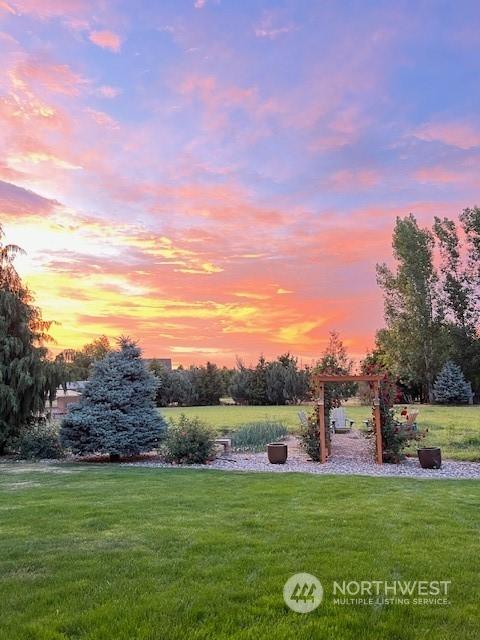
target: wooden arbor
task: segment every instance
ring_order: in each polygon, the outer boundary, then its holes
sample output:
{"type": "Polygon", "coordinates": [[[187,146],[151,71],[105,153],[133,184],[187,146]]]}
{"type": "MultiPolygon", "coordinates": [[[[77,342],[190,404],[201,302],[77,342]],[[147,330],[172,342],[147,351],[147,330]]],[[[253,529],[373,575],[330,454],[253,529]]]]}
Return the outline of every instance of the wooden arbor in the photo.
{"type": "Polygon", "coordinates": [[[327,460],[325,431],[327,427],[325,422],[324,399],[325,383],[331,383],[362,382],[368,382],[374,391],[373,407],[375,432],[376,452],[376,463],[383,464],[382,447],[381,417],[380,410],[380,382],[383,376],[377,375],[333,375],[313,374],[313,381],[314,387],[317,393],[317,397],[316,402],[320,409],[318,412],[320,440],[321,463],[325,463],[327,460]]]}

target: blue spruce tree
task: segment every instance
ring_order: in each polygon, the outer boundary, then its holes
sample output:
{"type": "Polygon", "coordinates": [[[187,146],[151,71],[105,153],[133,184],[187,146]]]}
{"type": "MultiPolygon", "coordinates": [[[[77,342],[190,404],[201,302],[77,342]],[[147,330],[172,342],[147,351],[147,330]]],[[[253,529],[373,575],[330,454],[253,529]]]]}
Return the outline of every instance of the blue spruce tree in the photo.
{"type": "Polygon", "coordinates": [[[120,350],[109,353],[105,358],[94,365],[92,377],[86,385],[81,401],[73,406],[61,425],[60,438],[62,445],[72,450],[74,454],[109,453],[111,460],[118,460],[121,455],[133,455],[150,451],[157,446],[165,429],[165,422],[155,409],[154,400],[157,388],[157,380],[146,368],[141,358],[141,349],[130,338],[119,338],[120,350]]]}
{"type": "Polygon", "coordinates": [[[451,361],[447,361],[443,367],[435,382],[433,391],[435,402],[442,404],[465,404],[470,401],[472,392],[469,384],[465,379],[463,373],[460,368],[451,361]]]}

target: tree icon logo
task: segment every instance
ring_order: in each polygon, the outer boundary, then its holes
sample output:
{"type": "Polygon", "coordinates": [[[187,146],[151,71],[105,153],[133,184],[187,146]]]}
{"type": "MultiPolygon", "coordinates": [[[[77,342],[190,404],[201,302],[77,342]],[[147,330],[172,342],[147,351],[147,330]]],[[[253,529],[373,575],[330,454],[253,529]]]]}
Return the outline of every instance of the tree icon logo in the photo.
{"type": "Polygon", "coordinates": [[[309,613],[318,607],[322,601],[323,597],[323,588],[319,580],[314,575],[307,573],[298,573],[291,576],[286,582],[283,589],[284,600],[288,607],[294,611],[300,613],[309,613]]]}

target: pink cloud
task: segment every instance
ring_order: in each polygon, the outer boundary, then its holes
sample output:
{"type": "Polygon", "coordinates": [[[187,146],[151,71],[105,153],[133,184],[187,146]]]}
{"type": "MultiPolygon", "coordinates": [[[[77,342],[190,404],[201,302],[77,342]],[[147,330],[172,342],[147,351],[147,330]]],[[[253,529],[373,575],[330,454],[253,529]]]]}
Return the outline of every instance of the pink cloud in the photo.
{"type": "Polygon", "coordinates": [[[38,84],[39,86],[52,92],[72,96],[79,94],[81,89],[88,84],[87,80],[79,74],[75,72],[66,64],[58,64],[45,60],[41,60],[37,55],[35,58],[31,57],[23,62],[19,63],[15,71],[18,77],[25,81],[31,81],[38,84]]]}
{"type": "Polygon", "coordinates": [[[119,36],[115,33],[111,31],[105,30],[99,31],[92,31],[89,36],[90,41],[100,47],[111,50],[112,52],[119,53],[121,46],[121,40],[119,36]]]}
{"type": "Polygon", "coordinates": [[[298,29],[292,22],[285,24],[282,16],[282,12],[276,11],[265,11],[259,23],[255,26],[253,30],[256,37],[273,40],[279,37],[279,36],[287,34],[298,29]]]}
{"type": "Polygon", "coordinates": [[[450,122],[433,122],[425,124],[414,132],[414,136],[419,139],[428,142],[439,142],[465,150],[471,149],[480,146],[480,131],[477,127],[470,123],[465,121],[452,121],[450,122]]]}
{"type": "Polygon", "coordinates": [[[103,85],[98,88],[98,94],[105,98],[112,99],[118,96],[121,92],[119,88],[108,85],[103,85]]]}
{"type": "Polygon", "coordinates": [[[89,108],[87,108],[87,112],[93,121],[99,126],[111,129],[119,129],[119,123],[107,113],[89,108]]]}
{"type": "Polygon", "coordinates": [[[372,188],[380,182],[381,175],[378,171],[370,169],[362,169],[358,170],[352,169],[344,169],[336,172],[329,177],[327,181],[327,184],[335,189],[343,190],[362,189],[372,188]]]}
{"type": "Polygon", "coordinates": [[[6,2],[2,1],[0,1],[0,10],[7,11],[5,12],[9,13],[13,15],[16,15],[16,13],[15,9],[6,2]]]}
{"type": "Polygon", "coordinates": [[[460,173],[440,166],[434,166],[432,167],[422,167],[415,172],[415,179],[422,183],[434,183],[445,184],[454,183],[460,181],[465,177],[464,173],[460,173]]]}
{"type": "Polygon", "coordinates": [[[51,199],[45,198],[30,190],[19,187],[11,183],[5,182],[0,180],[0,214],[3,219],[9,219],[16,220],[21,217],[33,217],[37,216],[41,218],[54,212],[55,208],[60,204],[56,201],[51,199]]]}
{"type": "Polygon", "coordinates": [[[64,18],[65,16],[79,15],[83,14],[89,10],[91,3],[86,0],[62,0],[60,3],[59,0],[12,0],[11,4],[16,10],[17,14],[30,14],[38,18],[45,19],[50,19],[58,17],[64,18]]]}

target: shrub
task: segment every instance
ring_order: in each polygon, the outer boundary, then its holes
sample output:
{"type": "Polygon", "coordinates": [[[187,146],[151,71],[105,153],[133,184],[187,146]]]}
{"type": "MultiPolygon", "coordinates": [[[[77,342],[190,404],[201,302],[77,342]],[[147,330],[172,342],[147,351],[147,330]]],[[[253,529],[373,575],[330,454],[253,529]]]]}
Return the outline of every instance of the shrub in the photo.
{"type": "Polygon", "coordinates": [[[305,452],[312,460],[317,462],[321,459],[320,436],[320,431],[318,421],[318,412],[321,408],[316,405],[314,410],[306,419],[302,424],[300,434],[301,445],[305,452]]]}
{"type": "Polygon", "coordinates": [[[212,459],[215,453],[215,447],[214,442],[216,433],[209,426],[196,417],[190,418],[183,414],[177,420],[171,419],[165,442],[165,457],[167,461],[182,464],[203,464],[212,459]]]}
{"type": "Polygon", "coordinates": [[[21,459],[57,459],[63,457],[63,450],[59,441],[57,430],[54,425],[43,420],[35,420],[22,434],[17,442],[18,454],[21,459]]]}
{"type": "Polygon", "coordinates": [[[242,426],[231,435],[232,448],[237,451],[248,451],[255,452],[263,450],[268,443],[283,439],[288,435],[288,430],[285,424],[279,421],[272,421],[267,420],[249,423],[242,426]]]}

